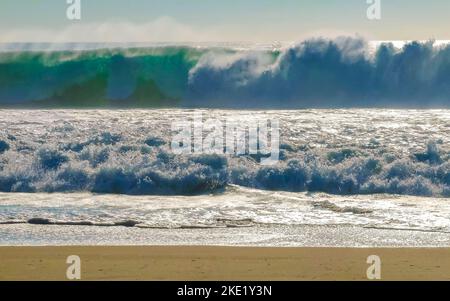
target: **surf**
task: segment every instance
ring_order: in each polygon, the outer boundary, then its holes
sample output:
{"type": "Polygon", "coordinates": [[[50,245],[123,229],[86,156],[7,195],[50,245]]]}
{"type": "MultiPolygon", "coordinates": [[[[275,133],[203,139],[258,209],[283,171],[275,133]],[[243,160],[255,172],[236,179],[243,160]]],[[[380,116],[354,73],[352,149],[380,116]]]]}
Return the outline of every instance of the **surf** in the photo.
{"type": "Polygon", "coordinates": [[[199,47],[169,45],[137,47],[91,46],[95,49],[55,50],[43,51],[10,48],[0,53],[0,106],[9,107],[63,108],[72,107],[119,107],[140,108],[151,107],[264,108],[332,108],[363,107],[448,108],[450,104],[450,47],[447,43],[410,41],[400,45],[391,42],[371,43],[361,38],[345,37],[326,39],[319,37],[280,47],[233,47],[224,45],[199,47]]]}
{"type": "Polygon", "coordinates": [[[0,122],[4,127],[0,135],[0,192],[50,193],[61,192],[83,192],[134,195],[194,195],[219,193],[233,185],[272,191],[321,192],[338,195],[397,194],[445,198],[450,196],[450,154],[448,136],[449,110],[311,110],[269,111],[207,110],[203,112],[206,119],[227,119],[230,115],[236,119],[245,115],[249,123],[254,123],[262,118],[277,119],[286,126],[280,128],[279,160],[272,166],[261,165],[262,157],[248,153],[216,154],[199,153],[175,154],[170,147],[175,133],[171,129],[172,124],[192,115],[192,110],[163,109],[159,110],[7,110],[0,113],[0,122]]]}

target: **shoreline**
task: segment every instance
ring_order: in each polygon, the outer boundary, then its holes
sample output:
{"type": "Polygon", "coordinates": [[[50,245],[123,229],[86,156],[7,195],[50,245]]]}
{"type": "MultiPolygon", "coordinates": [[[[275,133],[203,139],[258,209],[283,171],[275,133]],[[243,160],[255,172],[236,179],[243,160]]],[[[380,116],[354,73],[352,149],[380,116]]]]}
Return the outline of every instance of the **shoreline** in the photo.
{"type": "Polygon", "coordinates": [[[371,228],[366,226],[348,225],[281,225],[259,224],[248,227],[204,228],[175,228],[171,229],[130,227],[120,226],[111,227],[91,226],[56,225],[9,224],[0,226],[0,246],[115,246],[219,246],[262,247],[291,247],[302,248],[306,247],[359,248],[409,248],[413,247],[428,248],[443,248],[450,247],[450,232],[430,232],[417,229],[393,229],[371,228]]]}
{"type": "Polygon", "coordinates": [[[450,248],[288,248],[244,247],[190,246],[72,246],[44,247],[0,247],[0,280],[66,280],[66,271],[69,266],[66,262],[68,256],[75,255],[79,256],[81,261],[81,280],[178,280],[182,281],[211,280],[329,280],[367,280],[367,256],[376,255],[381,258],[381,280],[450,280],[450,248]]]}

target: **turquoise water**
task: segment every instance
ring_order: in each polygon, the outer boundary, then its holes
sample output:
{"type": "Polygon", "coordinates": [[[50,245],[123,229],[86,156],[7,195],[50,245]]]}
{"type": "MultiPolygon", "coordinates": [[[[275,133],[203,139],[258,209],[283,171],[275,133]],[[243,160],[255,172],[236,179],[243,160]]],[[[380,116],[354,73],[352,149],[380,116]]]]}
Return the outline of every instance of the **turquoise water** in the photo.
{"type": "Polygon", "coordinates": [[[233,46],[224,44],[214,46],[188,45],[86,45],[82,46],[72,45],[65,50],[57,49],[59,45],[49,45],[45,52],[39,45],[4,45],[0,55],[0,106],[51,108],[84,107],[94,108],[109,107],[198,107],[221,108],[330,108],[373,107],[448,108],[450,91],[450,45],[430,42],[411,42],[398,49],[391,43],[371,43],[361,39],[349,37],[342,37],[332,40],[318,38],[279,47],[262,47],[258,45],[233,46]]]}

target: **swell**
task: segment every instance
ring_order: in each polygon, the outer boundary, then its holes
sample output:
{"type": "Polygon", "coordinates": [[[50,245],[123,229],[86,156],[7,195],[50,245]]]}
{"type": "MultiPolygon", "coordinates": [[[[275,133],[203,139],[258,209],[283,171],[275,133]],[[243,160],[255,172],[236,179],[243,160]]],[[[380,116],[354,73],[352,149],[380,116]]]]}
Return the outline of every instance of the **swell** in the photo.
{"type": "Polygon", "coordinates": [[[334,107],[450,107],[450,45],[436,46],[432,41],[425,43],[411,42],[399,49],[388,43],[378,45],[375,50],[368,42],[358,38],[342,37],[333,40],[321,39],[312,39],[281,49],[252,49],[176,47],[156,47],[121,49],[103,49],[79,51],[17,51],[0,53],[0,106],[62,107],[184,107],[273,108],[334,107]]]}
{"type": "Polygon", "coordinates": [[[12,52],[0,54],[0,104],[12,106],[16,105],[36,107],[72,107],[137,106],[150,107],[163,105],[167,106],[176,105],[186,89],[189,70],[192,68],[201,52],[194,49],[176,48],[122,49],[105,49],[86,51],[41,52],[12,52]]]}

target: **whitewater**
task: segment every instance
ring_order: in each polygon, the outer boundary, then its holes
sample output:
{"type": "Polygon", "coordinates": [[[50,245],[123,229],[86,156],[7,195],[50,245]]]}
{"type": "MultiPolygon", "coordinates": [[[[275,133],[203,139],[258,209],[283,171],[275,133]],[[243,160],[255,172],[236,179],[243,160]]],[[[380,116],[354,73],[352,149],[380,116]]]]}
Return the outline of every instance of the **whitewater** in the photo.
{"type": "MultiPolygon", "coordinates": [[[[450,192],[450,151],[449,146],[450,110],[390,110],[382,109],[263,111],[225,110],[198,110],[167,109],[155,110],[0,110],[1,135],[0,140],[0,192],[67,192],[82,191],[136,195],[168,194],[187,195],[218,191],[225,188],[230,184],[267,190],[324,192],[343,195],[385,193],[422,196],[448,197],[450,192]],[[260,165],[261,155],[193,154],[174,154],[171,148],[171,140],[177,132],[172,130],[172,124],[200,115],[205,119],[224,120],[280,120],[280,159],[275,166],[260,165]]],[[[204,130],[203,137],[210,132],[204,130]]]]}
{"type": "Polygon", "coordinates": [[[8,110],[0,110],[0,244],[160,244],[319,245],[446,245],[450,239],[450,143],[450,110],[338,109],[276,110],[161,109],[91,110],[8,110]],[[277,119],[280,123],[280,161],[273,166],[260,165],[261,157],[253,155],[199,154],[174,155],[171,149],[172,123],[191,117],[195,113],[201,113],[205,119],[277,119]],[[335,233],[336,237],[331,239],[328,233],[335,233]]]}

